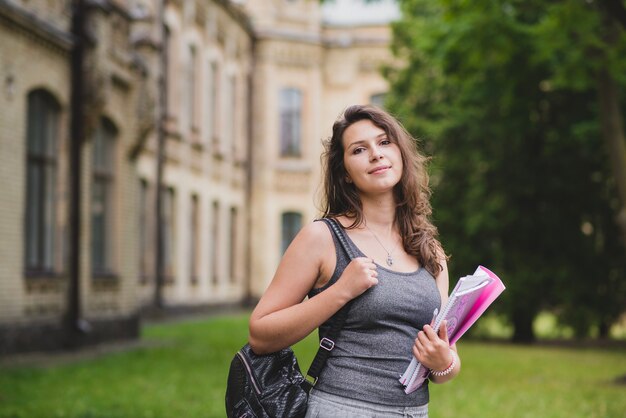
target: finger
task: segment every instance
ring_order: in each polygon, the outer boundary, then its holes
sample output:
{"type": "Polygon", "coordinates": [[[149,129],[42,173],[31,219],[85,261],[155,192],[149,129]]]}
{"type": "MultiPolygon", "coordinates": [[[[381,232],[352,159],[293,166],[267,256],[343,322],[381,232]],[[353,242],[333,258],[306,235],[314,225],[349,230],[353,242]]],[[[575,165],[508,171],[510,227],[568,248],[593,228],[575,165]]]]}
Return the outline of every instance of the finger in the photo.
{"type": "Polygon", "coordinates": [[[365,267],[369,267],[371,263],[370,264],[371,259],[366,257],[357,257],[352,260],[351,263],[354,263],[365,267]]]}
{"type": "Polygon", "coordinates": [[[436,340],[438,337],[431,325],[424,325],[423,330],[426,334],[430,340],[436,340]]]}
{"type": "Polygon", "coordinates": [[[416,338],[413,346],[413,350],[412,350],[415,357],[420,361],[421,361],[422,357],[422,353],[424,352],[424,348],[421,342],[416,338]]]}
{"type": "Polygon", "coordinates": [[[448,321],[444,320],[441,325],[441,326],[439,330],[439,337],[447,343],[449,344],[449,341],[447,329],[447,322],[448,321]]]}
{"type": "Polygon", "coordinates": [[[417,335],[417,340],[424,346],[430,343],[430,341],[428,337],[424,331],[420,331],[417,335]]]}

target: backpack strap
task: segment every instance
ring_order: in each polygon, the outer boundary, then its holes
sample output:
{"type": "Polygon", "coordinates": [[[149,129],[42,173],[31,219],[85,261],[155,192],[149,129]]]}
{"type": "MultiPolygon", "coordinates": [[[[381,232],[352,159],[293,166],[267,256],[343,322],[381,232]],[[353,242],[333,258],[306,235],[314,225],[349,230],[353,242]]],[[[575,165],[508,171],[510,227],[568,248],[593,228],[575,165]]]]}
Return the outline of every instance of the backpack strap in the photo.
{"type": "MultiPolygon", "coordinates": [[[[346,320],[354,299],[345,305],[333,316],[330,328],[320,341],[318,351],[309,368],[305,378],[309,386],[308,391],[315,385],[327,360],[335,346],[335,342],[346,320]]],[[[321,218],[331,229],[333,233],[338,239],[343,249],[347,254],[351,260],[355,258],[354,252],[347,242],[344,235],[341,230],[338,221],[332,218],[321,218]]]]}

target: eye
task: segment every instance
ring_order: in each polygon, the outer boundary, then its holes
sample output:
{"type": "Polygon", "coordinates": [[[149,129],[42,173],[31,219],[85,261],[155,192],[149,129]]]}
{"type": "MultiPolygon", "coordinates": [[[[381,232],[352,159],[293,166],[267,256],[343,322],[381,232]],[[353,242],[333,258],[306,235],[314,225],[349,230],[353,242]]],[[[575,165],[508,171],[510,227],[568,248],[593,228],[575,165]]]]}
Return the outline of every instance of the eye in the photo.
{"type": "Polygon", "coordinates": [[[379,143],[382,145],[388,145],[392,144],[392,141],[388,139],[384,138],[386,139],[384,139],[379,143]]]}
{"type": "Polygon", "coordinates": [[[354,155],[359,154],[365,150],[365,148],[363,147],[359,147],[355,148],[352,152],[354,155]]]}

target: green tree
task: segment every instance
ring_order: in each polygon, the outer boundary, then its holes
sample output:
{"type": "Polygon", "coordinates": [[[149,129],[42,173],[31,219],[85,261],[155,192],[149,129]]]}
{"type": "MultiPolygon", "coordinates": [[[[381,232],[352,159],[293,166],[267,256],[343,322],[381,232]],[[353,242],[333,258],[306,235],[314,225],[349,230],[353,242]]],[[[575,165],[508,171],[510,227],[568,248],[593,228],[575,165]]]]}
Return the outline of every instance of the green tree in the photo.
{"type": "Polygon", "coordinates": [[[615,75],[626,62],[618,53],[626,44],[621,37],[610,45],[603,40],[603,11],[590,2],[564,0],[560,2],[489,0],[402,0],[403,17],[394,27],[394,50],[407,66],[387,72],[393,87],[387,105],[402,118],[409,130],[423,139],[424,147],[436,157],[433,161],[434,213],[444,244],[453,257],[452,278],[465,273],[481,262],[499,272],[509,288],[497,305],[513,323],[515,341],[533,340],[532,321],[541,308],[560,308],[563,321],[577,324],[581,335],[592,325],[610,324],[624,307],[624,289],[612,287],[624,281],[623,255],[614,221],[621,208],[615,180],[607,163],[611,155],[604,146],[602,133],[606,130],[597,80],[603,70],[618,87],[622,81],[615,75]],[[565,21],[580,39],[579,44],[569,45],[557,37],[557,26],[565,21]],[[581,300],[585,307],[585,316],[580,315],[581,300]],[[609,296],[605,289],[619,290],[609,296]],[[585,60],[586,66],[574,65],[585,60]],[[611,62],[610,69],[601,62],[611,62]]]}

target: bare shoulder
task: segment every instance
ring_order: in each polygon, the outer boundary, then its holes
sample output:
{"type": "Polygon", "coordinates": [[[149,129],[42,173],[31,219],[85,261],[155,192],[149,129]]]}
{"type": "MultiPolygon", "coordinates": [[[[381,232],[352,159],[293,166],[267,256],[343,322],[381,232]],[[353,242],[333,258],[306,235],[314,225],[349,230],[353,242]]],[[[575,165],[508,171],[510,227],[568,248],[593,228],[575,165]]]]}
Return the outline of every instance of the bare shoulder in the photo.
{"type": "Polygon", "coordinates": [[[286,254],[295,254],[299,257],[305,255],[316,258],[323,258],[328,247],[333,241],[330,231],[323,221],[315,221],[307,224],[300,230],[289,247],[286,254]]]}
{"type": "Polygon", "coordinates": [[[289,259],[295,261],[298,265],[298,270],[304,268],[307,263],[313,263],[317,272],[315,288],[321,286],[329,280],[335,268],[336,259],[335,252],[335,247],[331,231],[324,221],[315,221],[304,226],[298,234],[287,251],[289,254],[289,259]]]}
{"type": "Polygon", "coordinates": [[[307,242],[311,242],[315,243],[326,242],[332,241],[332,237],[330,233],[329,229],[326,224],[322,221],[314,221],[305,225],[298,234],[297,238],[302,241],[307,242]]]}

